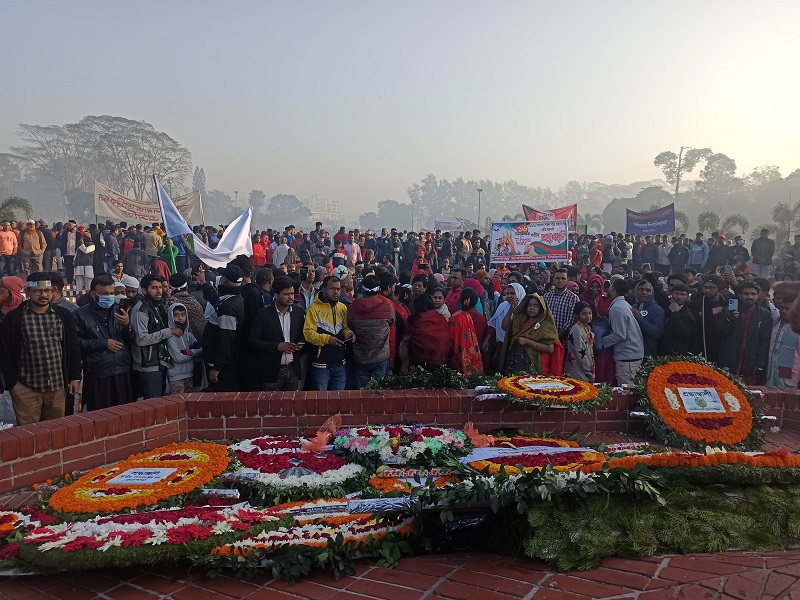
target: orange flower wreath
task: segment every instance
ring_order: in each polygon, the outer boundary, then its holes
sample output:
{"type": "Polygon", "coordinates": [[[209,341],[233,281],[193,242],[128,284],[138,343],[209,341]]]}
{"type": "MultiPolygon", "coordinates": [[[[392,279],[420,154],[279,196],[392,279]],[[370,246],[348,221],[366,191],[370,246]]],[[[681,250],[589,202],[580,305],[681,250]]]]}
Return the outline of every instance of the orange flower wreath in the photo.
{"type": "Polygon", "coordinates": [[[230,460],[226,446],[212,443],[189,442],[171,445],[135,455],[110,466],[97,468],[87,473],[69,485],[57,490],[49,499],[49,506],[56,510],[72,513],[95,513],[116,512],[141,506],[150,506],[174,496],[192,491],[206,484],[225,470],[230,460]],[[150,484],[113,484],[109,481],[131,469],[144,469],[149,468],[175,468],[173,472],[161,480],[150,484]]]}

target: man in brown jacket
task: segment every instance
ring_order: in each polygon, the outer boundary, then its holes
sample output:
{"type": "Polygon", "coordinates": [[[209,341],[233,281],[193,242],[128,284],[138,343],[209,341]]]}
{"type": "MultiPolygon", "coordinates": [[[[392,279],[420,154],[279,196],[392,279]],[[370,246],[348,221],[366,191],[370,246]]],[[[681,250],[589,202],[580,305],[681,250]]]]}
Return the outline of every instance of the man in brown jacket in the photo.
{"type": "Polygon", "coordinates": [[[45,240],[41,232],[37,230],[35,221],[29,220],[26,228],[20,231],[18,242],[18,248],[22,269],[26,276],[32,273],[42,271],[42,263],[44,251],[47,245],[45,240]]]}

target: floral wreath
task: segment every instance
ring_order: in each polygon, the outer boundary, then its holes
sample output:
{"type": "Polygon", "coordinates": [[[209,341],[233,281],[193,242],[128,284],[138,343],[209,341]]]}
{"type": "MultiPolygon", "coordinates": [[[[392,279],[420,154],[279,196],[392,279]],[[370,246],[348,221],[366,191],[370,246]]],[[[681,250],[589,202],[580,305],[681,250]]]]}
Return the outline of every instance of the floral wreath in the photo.
{"type": "Polygon", "coordinates": [[[472,447],[472,443],[467,433],[454,429],[427,426],[391,425],[389,426],[370,426],[339,429],[333,437],[334,452],[374,469],[380,464],[428,466],[447,457],[466,455],[472,447]]]}
{"type": "Polygon", "coordinates": [[[275,506],[274,510],[294,513],[294,525],[260,533],[256,535],[245,535],[240,541],[212,548],[210,555],[220,557],[249,557],[254,550],[262,550],[268,553],[278,549],[282,546],[301,546],[324,547],[328,545],[329,540],[341,538],[341,543],[346,544],[352,542],[356,548],[363,543],[379,540],[388,534],[393,533],[404,536],[414,532],[414,517],[409,515],[395,515],[351,514],[346,510],[347,498],[317,499],[312,502],[299,502],[275,506]]]}
{"type": "Polygon", "coordinates": [[[646,414],[645,421],[647,430],[652,436],[668,445],[681,447],[686,450],[704,451],[706,446],[718,447],[735,450],[756,451],[763,446],[764,434],[760,406],[739,379],[699,356],[668,357],[653,358],[641,367],[634,381],[634,392],[646,414]]]}
{"type": "Polygon", "coordinates": [[[20,542],[27,531],[39,527],[44,523],[55,522],[56,518],[31,508],[16,510],[0,510],[0,563],[3,567],[12,566],[20,554],[20,542]]]}
{"type": "Polygon", "coordinates": [[[556,406],[567,407],[576,412],[591,412],[598,406],[605,404],[611,399],[611,389],[605,384],[594,384],[573,378],[541,375],[519,375],[501,378],[497,383],[499,390],[507,393],[512,401],[535,405],[545,408],[549,406],[556,406]]]}
{"type": "Polygon", "coordinates": [[[320,492],[326,488],[339,487],[351,489],[364,476],[365,470],[363,466],[349,462],[326,449],[312,450],[304,450],[308,446],[303,439],[282,436],[278,437],[265,436],[260,438],[244,440],[229,447],[238,461],[233,467],[234,479],[250,481],[276,492],[286,492],[290,495],[303,492],[320,492]]]}
{"type": "Polygon", "coordinates": [[[34,564],[63,567],[91,568],[180,560],[198,552],[207,552],[221,542],[235,541],[245,534],[257,534],[290,522],[274,509],[258,510],[247,508],[217,508],[188,506],[184,508],[102,517],[98,516],[86,521],[67,522],[34,529],[26,534],[22,548],[22,557],[34,564]]]}
{"type": "Polygon", "coordinates": [[[112,465],[93,469],[70,484],[55,491],[49,499],[48,504],[52,509],[69,513],[108,513],[145,506],[151,506],[175,496],[190,492],[207,483],[225,471],[230,459],[226,447],[218,444],[195,442],[188,442],[171,445],[135,455],[112,465]],[[135,484],[131,483],[115,484],[110,481],[132,469],[156,469],[174,469],[159,481],[146,484],[135,484]]]}
{"type": "Polygon", "coordinates": [[[467,464],[479,471],[486,472],[490,475],[496,475],[503,469],[509,476],[519,475],[522,471],[529,473],[551,466],[554,470],[562,472],[571,471],[591,471],[598,470],[606,460],[604,454],[597,451],[575,450],[569,450],[564,452],[550,453],[529,453],[496,457],[489,459],[474,461],[467,464]]]}

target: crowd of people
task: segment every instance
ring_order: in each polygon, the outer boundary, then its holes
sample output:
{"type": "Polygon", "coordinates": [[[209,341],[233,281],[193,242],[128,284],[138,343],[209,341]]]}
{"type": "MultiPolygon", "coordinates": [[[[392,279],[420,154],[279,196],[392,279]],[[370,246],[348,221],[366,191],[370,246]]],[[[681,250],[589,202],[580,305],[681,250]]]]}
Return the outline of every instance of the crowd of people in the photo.
{"type": "MultiPolygon", "coordinates": [[[[379,233],[341,228],[331,236],[319,221],[309,233],[290,226],[253,235],[253,256],[238,256],[222,268],[210,269],[194,256],[189,236],[167,237],[161,225],[114,223],[84,226],[29,221],[3,224],[0,233],[0,385],[9,392],[18,425],[167,394],[196,391],[355,390],[372,380],[419,365],[432,370],[446,365],[465,374],[518,373],[562,375],[614,385],[631,385],[644,358],[697,353],[753,383],[795,388],[800,380],[800,336],[791,329],[787,314],[794,298],[771,294],[770,280],[792,278],[800,236],[778,253],[766,229],[747,249],[743,239],[714,232],[710,239],[620,234],[569,236],[570,261],[563,263],[490,264],[489,239],[478,230],[457,233],[434,231],[412,232],[384,229],[379,233]],[[65,298],[67,284],[77,297],[65,298]]],[[[219,241],[220,230],[198,226],[193,234],[212,247],[219,241]]]]}

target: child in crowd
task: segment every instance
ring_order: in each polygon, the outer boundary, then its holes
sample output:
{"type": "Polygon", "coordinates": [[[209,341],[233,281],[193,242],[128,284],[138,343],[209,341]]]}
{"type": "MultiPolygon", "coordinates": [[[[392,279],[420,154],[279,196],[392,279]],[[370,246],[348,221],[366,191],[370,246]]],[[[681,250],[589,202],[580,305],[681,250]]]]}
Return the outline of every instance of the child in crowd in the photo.
{"type": "Polygon", "coordinates": [[[572,327],[568,336],[565,368],[564,372],[565,376],[593,383],[595,378],[594,341],[594,336],[591,329],[591,324],[594,317],[594,308],[590,303],[581,301],[576,303],[574,309],[577,321],[572,327]]]}
{"type": "Polygon", "coordinates": [[[202,352],[189,326],[187,309],[183,304],[177,303],[170,306],[168,315],[169,327],[183,329],[183,334],[179,336],[171,336],[167,341],[169,351],[173,366],[168,369],[167,376],[169,385],[168,389],[170,394],[189,392],[193,391],[194,358],[200,356],[202,352]]]}

